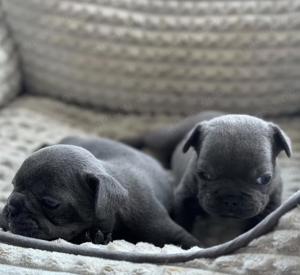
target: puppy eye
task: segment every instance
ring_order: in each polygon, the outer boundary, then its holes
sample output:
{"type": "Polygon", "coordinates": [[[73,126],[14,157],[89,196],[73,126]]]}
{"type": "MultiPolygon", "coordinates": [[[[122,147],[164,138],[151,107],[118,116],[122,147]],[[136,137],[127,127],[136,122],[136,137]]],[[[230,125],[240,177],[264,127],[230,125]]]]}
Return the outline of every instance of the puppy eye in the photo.
{"type": "Polygon", "coordinates": [[[51,209],[55,209],[59,207],[60,204],[61,203],[56,200],[50,197],[43,197],[41,201],[43,206],[47,208],[53,210],[51,209]]]}
{"type": "Polygon", "coordinates": [[[267,185],[271,180],[272,176],[269,174],[265,174],[261,176],[262,177],[257,178],[256,183],[260,185],[267,185]]]}
{"type": "Polygon", "coordinates": [[[198,174],[201,179],[203,180],[210,181],[214,179],[212,175],[204,171],[200,171],[198,174]]]}

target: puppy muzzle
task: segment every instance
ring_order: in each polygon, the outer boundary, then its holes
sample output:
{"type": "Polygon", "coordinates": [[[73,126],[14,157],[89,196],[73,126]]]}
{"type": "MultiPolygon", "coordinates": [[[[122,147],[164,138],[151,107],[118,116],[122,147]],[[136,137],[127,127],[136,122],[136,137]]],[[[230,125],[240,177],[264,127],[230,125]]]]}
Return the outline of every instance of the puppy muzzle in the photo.
{"type": "Polygon", "coordinates": [[[12,233],[19,234],[24,236],[33,237],[39,234],[39,227],[37,222],[32,216],[30,212],[26,206],[25,200],[25,196],[20,193],[14,192],[10,197],[6,206],[3,211],[4,218],[6,219],[8,228],[12,233]]]}
{"type": "Polygon", "coordinates": [[[199,197],[199,202],[203,209],[209,214],[216,216],[225,217],[229,217],[241,219],[247,219],[255,216],[261,212],[262,208],[262,203],[258,201],[250,195],[246,193],[242,192],[224,192],[217,190],[203,197],[199,197]]]}

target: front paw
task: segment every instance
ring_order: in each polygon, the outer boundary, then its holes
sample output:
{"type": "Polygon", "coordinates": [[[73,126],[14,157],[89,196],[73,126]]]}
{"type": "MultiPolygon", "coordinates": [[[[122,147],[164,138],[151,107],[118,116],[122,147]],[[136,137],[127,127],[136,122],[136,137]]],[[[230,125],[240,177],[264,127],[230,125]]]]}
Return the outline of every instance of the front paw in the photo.
{"type": "Polygon", "coordinates": [[[108,233],[104,235],[106,236],[105,237],[104,244],[107,244],[112,241],[112,233],[108,233]]]}
{"type": "Polygon", "coordinates": [[[102,231],[98,230],[96,231],[90,231],[86,232],[86,240],[87,240],[95,244],[105,244],[103,245],[110,243],[112,239],[112,233],[102,233],[102,231]]]}
{"type": "Polygon", "coordinates": [[[7,207],[6,205],[2,211],[0,211],[0,227],[5,231],[9,230],[8,221],[8,216],[7,207]]]}

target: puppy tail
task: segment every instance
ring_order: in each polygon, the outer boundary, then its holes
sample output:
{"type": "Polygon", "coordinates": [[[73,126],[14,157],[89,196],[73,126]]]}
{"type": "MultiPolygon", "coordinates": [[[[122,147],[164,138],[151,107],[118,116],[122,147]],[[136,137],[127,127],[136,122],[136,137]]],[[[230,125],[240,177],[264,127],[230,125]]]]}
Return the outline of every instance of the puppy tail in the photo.
{"type": "Polygon", "coordinates": [[[32,151],[35,152],[39,150],[47,147],[51,145],[47,143],[43,143],[37,147],[32,151]]]}
{"type": "Polygon", "coordinates": [[[166,127],[168,128],[150,131],[143,134],[132,137],[126,137],[118,140],[136,149],[146,151],[152,155],[159,160],[164,167],[169,169],[172,155],[176,147],[183,137],[185,133],[179,134],[173,133],[173,127],[166,127]]]}
{"type": "Polygon", "coordinates": [[[169,169],[171,165],[171,160],[172,156],[178,145],[184,138],[189,131],[198,123],[204,120],[207,120],[221,115],[224,113],[209,111],[211,112],[203,112],[189,117],[174,124],[169,125],[159,129],[154,129],[137,136],[133,137],[125,138],[120,141],[137,149],[146,150],[156,157],[160,161],[164,167],[169,169]]]}

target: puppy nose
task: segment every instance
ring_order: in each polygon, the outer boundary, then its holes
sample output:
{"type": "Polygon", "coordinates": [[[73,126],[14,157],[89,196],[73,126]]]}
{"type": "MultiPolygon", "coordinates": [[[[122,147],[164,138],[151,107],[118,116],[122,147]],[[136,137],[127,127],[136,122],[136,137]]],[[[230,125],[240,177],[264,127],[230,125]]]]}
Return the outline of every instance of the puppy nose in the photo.
{"type": "Polygon", "coordinates": [[[227,196],[222,198],[223,205],[229,208],[235,208],[239,207],[240,204],[239,199],[239,198],[235,196],[231,196],[229,195],[227,196]]]}
{"type": "Polygon", "coordinates": [[[9,213],[11,217],[16,217],[20,212],[23,207],[24,209],[24,195],[23,195],[19,193],[13,193],[9,200],[7,208],[9,213]]]}

